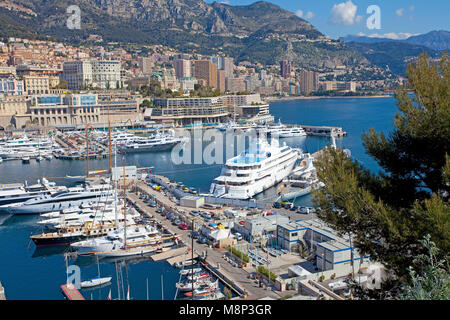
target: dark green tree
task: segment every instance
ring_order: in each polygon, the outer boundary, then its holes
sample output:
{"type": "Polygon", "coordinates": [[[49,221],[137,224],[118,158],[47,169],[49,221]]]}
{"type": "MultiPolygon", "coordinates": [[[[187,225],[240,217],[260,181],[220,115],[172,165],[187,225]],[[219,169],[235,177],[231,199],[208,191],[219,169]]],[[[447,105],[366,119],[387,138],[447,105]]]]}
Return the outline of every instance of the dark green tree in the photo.
{"type": "Polygon", "coordinates": [[[377,161],[383,171],[375,174],[365,169],[357,162],[349,158],[343,151],[330,148],[320,156],[316,163],[319,179],[325,183],[325,187],[314,192],[314,199],[316,206],[320,207],[319,216],[340,233],[353,235],[354,243],[362,254],[371,256],[372,260],[381,262],[391,272],[394,286],[395,282],[409,282],[408,274],[409,266],[421,268],[413,263],[415,257],[425,252],[425,247],[419,242],[428,234],[439,250],[439,258],[447,259],[450,246],[450,207],[448,201],[450,189],[450,106],[450,71],[447,54],[443,54],[439,65],[430,64],[426,55],[422,55],[415,64],[409,64],[407,71],[408,84],[413,91],[413,96],[408,94],[405,87],[400,87],[395,96],[399,111],[394,120],[394,130],[387,135],[376,132],[373,128],[363,135],[363,143],[367,152],[377,161]]]}

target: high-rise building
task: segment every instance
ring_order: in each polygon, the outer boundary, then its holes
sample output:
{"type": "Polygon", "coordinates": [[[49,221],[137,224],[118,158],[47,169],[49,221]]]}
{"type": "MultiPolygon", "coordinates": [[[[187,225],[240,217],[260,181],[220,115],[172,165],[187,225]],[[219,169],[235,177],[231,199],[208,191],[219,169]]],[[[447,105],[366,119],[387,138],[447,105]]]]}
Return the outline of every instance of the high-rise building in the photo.
{"type": "Polygon", "coordinates": [[[225,78],[229,78],[233,77],[234,67],[234,65],[233,58],[229,57],[219,56],[212,56],[210,59],[212,63],[216,64],[218,69],[220,70],[224,70],[224,72],[225,78]]]}
{"type": "Polygon", "coordinates": [[[205,80],[206,84],[211,87],[216,88],[217,88],[217,65],[213,63],[209,60],[196,60],[194,66],[194,75],[196,79],[201,79],[205,80]]]}
{"type": "Polygon", "coordinates": [[[226,90],[232,92],[232,93],[243,92],[246,90],[245,82],[244,79],[240,78],[226,78],[226,90]]]}
{"type": "Polygon", "coordinates": [[[182,78],[191,77],[192,75],[191,61],[190,60],[182,59],[178,59],[174,61],[174,64],[176,76],[178,78],[182,78]]]}
{"type": "Polygon", "coordinates": [[[319,89],[319,79],[318,74],[317,72],[304,70],[300,72],[300,89],[303,94],[309,95],[311,92],[316,91],[319,89]]]}
{"type": "Polygon", "coordinates": [[[151,58],[147,57],[138,57],[138,64],[139,68],[144,75],[150,74],[152,73],[153,63],[151,58]]]}
{"type": "Polygon", "coordinates": [[[217,70],[217,87],[220,91],[221,92],[225,92],[226,88],[225,81],[225,70],[217,70]]]}
{"type": "Polygon", "coordinates": [[[282,77],[285,78],[289,78],[292,70],[292,64],[290,61],[286,60],[282,60],[281,62],[280,60],[280,72],[282,77]]]}

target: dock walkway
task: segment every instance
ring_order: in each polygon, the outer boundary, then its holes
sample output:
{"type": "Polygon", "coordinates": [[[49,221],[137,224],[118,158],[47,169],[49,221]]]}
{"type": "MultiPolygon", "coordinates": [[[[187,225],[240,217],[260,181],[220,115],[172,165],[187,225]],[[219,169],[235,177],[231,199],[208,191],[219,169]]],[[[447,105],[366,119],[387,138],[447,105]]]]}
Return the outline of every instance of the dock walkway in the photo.
{"type": "Polygon", "coordinates": [[[177,256],[186,252],[187,248],[185,247],[181,247],[183,248],[179,248],[168,250],[168,251],[153,255],[151,257],[153,261],[158,261],[174,257],[175,256],[177,256]]]}
{"type": "MultiPolygon", "coordinates": [[[[256,299],[269,296],[280,298],[274,291],[268,291],[257,285],[254,280],[249,279],[249,272],[242,268],[237,268],[226,262],[223,257],[225,250],[212,248],[207,245],[195,243],[194,248],[194,258],[206,252],[206,257],[203,261],[208,270],[218,276],[221,282],[228,286],[236,293],[242,297],[242,293],[246,292],[246,299],[256,299]]],[[[186,254],[182,254],[191,246],[191,239],[189,236],[192,230],[177,230],[180,239],[187,246],[180,248],[174,249],[152,256],[153,259],[163,260],[173,254],[167,261],[172,264],[178,261],[189,260],[193,257],[190,251],[186,254]]],[[[128,193],[129,200],[135,203],[140,203],[145,214],[153,217],[159,225],[163,226],[167,230],[173,229],[170,220],[165,219],[158,213],[156,213],[156,208],[146,206],[135,193],[128,193]]],[[[181,208],[159,192],[154,190],[141,181],[137,186],[139,191],[144,192],[150,195],[154,194],[158,203],[174,211],[181,208]]],[[[193,218],[188,218],[186,212],[186,220],[190,220],[193,218]]]]}
{"type": "MultiPolygon", "coordinates": [[[[184,261],[189,260],[192,258],[192,254],[193,253],[189,252],[187,253],[173,257],[169,259],[167,259],[167,261],[170,265],[174,265],[175,263],[184,261]]],[[[198,254],[194,253],[193,256],[194,259],[198,258],[198,254]]],[[[185,249],[186,251],[186,248],[182,248],[185,249]]]]}
{"type": "Polygon", "coordinates": [[[81,294],[76,288],[73,284],[64,284],[60,286],[64,295],[68,300],[85,300],[83,296],[81,294]]]}

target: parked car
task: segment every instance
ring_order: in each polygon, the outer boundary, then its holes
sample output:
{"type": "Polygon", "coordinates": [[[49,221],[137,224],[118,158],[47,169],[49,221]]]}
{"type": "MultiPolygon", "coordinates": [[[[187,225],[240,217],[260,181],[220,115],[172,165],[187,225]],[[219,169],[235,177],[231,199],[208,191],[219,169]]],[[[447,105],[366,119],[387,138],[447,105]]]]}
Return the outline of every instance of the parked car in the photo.
{"type": "Polygon", "coordinates": [[[290,202],[286,202],[284,205],[284,208],[289,209],[291,209],[294,205],[294,204],[290,202]]]}
{"type": "Polygon", "coordinates": [[[234,235],[237,240],[239,241],[243,239],[242,235],[239,233],[235,233],[234,235]]]}
{"type": "Polygon", "coordinates": [[[162,207],[158,207],[156,210],[157,213],[162,213],[163,211],[162,207]]]}
{"type": "Polygon", "coordinates": [[[185,230],[189,229],[188,225],[187,225],[183,223],[179,225],[179,228],[183,230],[185,230]]]}
{"type": "Polygon", "coordinates": [[[192,233],[192,237],[195,239],[198,239],[200,235],[197,231],[195,231],[192,233]]]}
{"type": "Polygon", "coordinates": [[[199,212],[195,210],[193,210],[189,213],[194,216],[198,216],[199,214],[199,212]]]}
{"type": "Polygon", "coordinates": [[[311,211],[309,207],[299,207],[298,212],[304,214],[309,214],[311,211]]]}
{"type": "Polygon", "coordinates": [[[281,208],[281,203],[277,202],[276,201],[273,205],[273,207],[278,209],[281,208]]]}
{"type": "Polygon", "coordinates": [[[296,206],[292,206],[290,209],[290,211],[297,211],[298,207],[296,206]]]}
{"type": "Polygon", "coordinates": [[[206,237],[203,237],[199,239],[199,242],[203,244],[206,244],[208,241],[206,237]]]}

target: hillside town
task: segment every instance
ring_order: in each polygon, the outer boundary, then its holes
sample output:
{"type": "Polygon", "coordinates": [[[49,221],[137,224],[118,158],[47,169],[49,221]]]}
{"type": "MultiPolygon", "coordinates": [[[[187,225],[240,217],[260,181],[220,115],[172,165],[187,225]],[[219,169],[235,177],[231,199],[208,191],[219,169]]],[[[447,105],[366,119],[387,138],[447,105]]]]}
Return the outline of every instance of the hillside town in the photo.
{"type": "MultiPolygon", "coordinates": [[[[384,94],[404,80],[381,68],[368,65],[354,67],[338,66],[332,70],[328,68],[321,70],[304,70],[294,67],[292,61],[283,60],[277,65],[265,66],[244,61],[236,63],[233,58],[225,56],[202,56],[195,53],[180,53],[163,46],[153,46],[125,47],[113,42],[104,47],[95,42],[102,41],[94,36],[91,40],[97,44],[90,46],[74,46],[57,42],[11,38],[0,43],[0,126],[18,129],[40,126],[75,125],[82,123],[82,116],[90,123],[105,123],[107,114],[113,122],[117,120],[128,121],[156,120],[160,122],[176,122],[175,111],[160,111],[164,103],[162,99],[174,99],[198,97],[207,99],[209,105],[217,110],[204,109],[197,121],[223,121],[232,114],[226,108],[254,104],[254,108],[232,110],[240,116],[260,114],[264,116],[269,114],[264,102],[288,97],[347,96],[374,95],[384,94]],[[222,109],[213,100],[223,96],[221,100],[222,109]]],[[[176,125],[192,123],[193,117],[183,117],[176,125]]]]}

